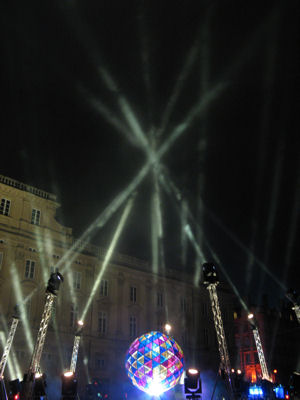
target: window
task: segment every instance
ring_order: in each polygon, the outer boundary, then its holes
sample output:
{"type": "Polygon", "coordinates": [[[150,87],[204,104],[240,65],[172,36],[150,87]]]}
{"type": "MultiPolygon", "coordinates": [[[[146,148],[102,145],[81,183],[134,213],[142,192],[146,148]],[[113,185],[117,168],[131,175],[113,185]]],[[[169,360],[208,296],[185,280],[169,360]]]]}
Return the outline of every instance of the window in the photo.
{"type": "Polygon", "coordinates": [[[104,279],[102,281],[101,279],[100,286],[100,296],[108,296],[108,281],[104,279]]]}
{"type": "Polygon", "coordinates": [[[40,225],[40,217],[41,213],[40,210],[34,209],[32,209],[31,224],[38,225],[40,225]]]}
{"type": "Polygon", "coordinates": [[[182,312],[186,312],[187,308],[186,299],[185,297],[181,297],[181,303],[180,301],[181,309],[182,312]]]}
{"type": "Polygon", "coordinates": [[[163,293],[159,292],[157,292],[157,307],[163,307],[163,293]]]}
{"type": "Polygon", "coordinates": [[[10,204],[11,204],[10,200],[8,200],[4,198],[1,199],[0,208],[0,214],[8,216],[9,214],[10,208],[10,204]]]}
{"type": "Polygon", "coordinates": [[[3,254],[4,253],[0,252],[0,270],[1,270],[3,258],[3,254]]]}
{"type": "Polygon", "coordinates": [[[101,354],[97,353],[96,352],[95,363],[95,368],[97,369],[101,369],[105,368],[105,359],[101,354]]]}
{"type": "Polygon", "coordinates": [[[81,273],[77,271],[75,271],[73,277],[73,285],[74,289],[80,289],[81,287],[81,273]]]}
{"type": "Polygon", "coordinates": [[[99,314],[98,323],[98,327],[99,333],[104,334],[106,333],[107,327],[107,316],[106,312],[102,311],[100,311],[99,314]]]}
{"type": "Polygon", "coordinates": [[[129,325],[130,337],[135,338],[136,336],[137,329],[136,328],[136,317],[134,316],[130,316],[129,323],[129,325]]]}
{"type": "Polygon", "coordinates": [[[77,325],[78,317],[78,307],[75,305],[71,305],[70,314],[70,327],[75,327],[76,323],[77,325]]]}
{"type": "Polygon", "coordinates": [[[30,260],[26,260],[25,271],[25,278],[29,279],[33,279],[34,278],[35,266],[35,261],[30,260]]]}
{"type": "Polygon", "coordinates": [[[130,287],[130,300],[132,303],[136,303],[136,293],[137,291],[136,287],[130,287]]]}

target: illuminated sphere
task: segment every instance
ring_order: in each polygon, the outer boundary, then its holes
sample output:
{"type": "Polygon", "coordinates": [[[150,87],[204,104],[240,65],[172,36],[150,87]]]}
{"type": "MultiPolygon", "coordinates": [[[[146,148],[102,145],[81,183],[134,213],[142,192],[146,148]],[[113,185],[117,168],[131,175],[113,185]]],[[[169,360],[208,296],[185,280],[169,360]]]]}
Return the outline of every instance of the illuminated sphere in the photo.
{"type": "Polygon", "coordinates": [[[125,365],[129,377],[134,385],[143,391],[151,395],[158,395],[174,387],[178,382],[184,370],[183,364],[184,360],[183,351],[173,338],[157,331],[152,331],[141,336],[134,340],[130,347],[126,356],[126,361],[125,365]]]}

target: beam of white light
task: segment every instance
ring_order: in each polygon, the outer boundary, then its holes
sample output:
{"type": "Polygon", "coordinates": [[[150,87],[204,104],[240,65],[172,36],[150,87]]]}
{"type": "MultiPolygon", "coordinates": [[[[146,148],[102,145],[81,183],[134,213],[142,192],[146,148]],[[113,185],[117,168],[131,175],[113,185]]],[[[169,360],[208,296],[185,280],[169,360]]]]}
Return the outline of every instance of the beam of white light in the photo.
{"type": "MultiPolygon", "coordinates": [[[[230,238],[243,250],[249,255],[250,251],[229,229],[224,226],[221,222],[204,204],[203,199],[199,198],[208,215],[212,218],[217,225],[221,227],[230,238]]],[[[177,201],[181,202],[183,200],[183,196],[179,190],[174,184],[170,178],[166,178],[163,173],[160,176],[163,187],[165,188],[169,195],[173,195],[177,201]]],[[[264,263],[260,261],[257,257],[254,256],[257,264],[275,281],[284,292],[284,295],[287,290],[284,284],[268,269],[264,263]]],[[[194,236],[190,234],[190,229],[189,224],[186,229],[188,235],[191,240],[194,236]]],[[[196,225],[196,222],[192,215],[192,214],[189,210],[189,215],[196,225]]],[[[196,252],[200,250],[196,248],[196,252]]],[[[196,245],[198,246],[196,242],[195,240],[196,245]]],[[[193,239],[191,242],[193,243],[193,239]]]]}
{"type": "MultiPolygon", "coordinates": [[[[265,237],[266,239],[264,245],[265,246],[264,250],[263,261],[265,265],[268,265],[269,261],[270,250],[270,246],[272,239],[276,218],[276,211],[279,203],[280,185],[282,178],[283,150],[282,145],[280,142],[278,145],[276,160],[275,170],[273,176],[272,186],[270,198],[271,203],[270,205],[267,223],[266,226],[265,237]]],[[[260,279],[259,288],[258,290],[259,296],[261,295],[264,283],[264,279],[260,279]]],[[[282,137],[280,141],[282,143],[282,137]]]]}
{"type": "Polygon", "coordinates": [[[206,246],[207,246],[211,254],[213,255],[214,259],[218,265],[218,266],[225,277],[227,281],[236,295],[239,300],[240,303],[246,312],[249,313],[249,309],[242,298],[236,286],[231,279],[226,270],[224,267],[215,251],[213,250],[206,239],[205,240],[206,246]]]}
{"type": "MultiPolygon", "coordinates": [[[[168,176],[167,179],[163,173],[159,176],[161,177],[161,182],[166,191],[170,196],[175,197],[177,204],[182,202],[184,199],[180,191],[168,176]]],[[[204,239],[207,247],[217,262],[220,268],[234,292],[237,296],[240,302],[244,309],[248,310],[248,309],[234,284],[224,268],[223,267],[216,253],[212,249],[209,245],[206,239],[204,239]]],[[[184,229],[187,236],[199,257],[202,261],[202,264],[205,260],[204,255],[201,249],[196,240],[191,228],[189,224],[187,224],[184,229]]],[[[199,270],[198,272],[196,269],[196,273],[194,279],[194,284],[196,287],[199,286],[200,278],[199,270]]],[[[194,225],[197,226],[197,223],[190,210],[187,202],[187,210],[189,218],[193,221],[194,225]]],[[[180,209],[177,207],[178,212],[180,213],[180,209]]],[[[199,225],[197,229],[201,229],[199,225]]]]}
{"type": "MultiPolygon", "coordinates": [[[[207,213],[211,218],[233,241],[235,243],[249,256],[251,256],[250,251],[230,230],[226,227],[224,225],[216,215],[210,211],[208,207],[204,206],[207,213]]],[[[286,294],[287,289],[281,280],[280,280],[269,270],[265,264],[254,255],[253,256],[255,261],[278,285],[286,294]]]]}
{"type": "Polygon", "coordinates": [[[125,125],[124,122],[119,119],[115,113],[108,109],[99,98],[95,98],[92,94],[82,87],[80,87],[80,90],[89,103],[98,113],[102,115],[107,122],[118,131],[124,135],[130,143],[136,146],[140,146],[140,144],[133,138],[132,134],[129,130],[125,125]]]}
{"type": "Polygon", "coordinates": [[[163,134],[168,124],[169,120],[179,96],[185,83],[189,73],[190,73],[192,65],[196,58],[198,51],[199,46],[198,41],[190,48],[188,56],[185,58],[186,62],[175,84],[172,95],[171,95],[164,112],[160,126],[158,130],[158,137],[163,134]]]}
{"type": "Polygon", "coordinates": [[[255,252],[255,240],[257,236],[258,223],[260,206],[261,206],[261,193],[263,189],[263,178],[264,176],[262,172],[265,168],[267,158],[266,154],[268,146],[268,136],[270,133],[270,108],[273,100],[270,88],[274,83],[275,75],[276,58],[278,42],[274,39],[274,35],[276,35],[272,26],[276,26],[278,24],[272,24],[272,18],[267,34],[269,38],[266,48],[266,65],[263,83],[264,87],[263,94],[264,92],[264,100],[262,103],[262,115],[260,129],[258,148],[258,156],[256,180],[255,185],[256,191],[256,195],[254,199],[250,244],[249,246],[250,252],[246,268],[245,278],[246,292],[250,290],[250,283],[252,279],[252,273],[255,261],[253,255],[255,252]]]}
{"type": "MultiPolygon", "coordinates": [[[[158,161],[162,158],[176,140],[184,133],[185,129],[196,117],[200,116],[201,112],[219,95],[226,85],[222,83],[215,86],[215,88],[210,90],[193,109],[185,121],[185,122],[175,128],[168,138],[161,146],[154,157],[152,152],[148,160],[124,190],[119,193],[108,205],[103,211],[87,229],[77,241],[69,248],[55,266],[61,271],[62,275],[67,267],[63,267],[68,263],[68,260],[72,253],[76,251],[80,252],[85,246],[88,240],[94,232],[96,228],[102,228],[110,218],[137,188],[147,175],[155,163],[157,165],[158,161]]],[[[150,146],[146,147],[150,150],[150,146]]]]}
{"type": "MultiPolygon", "coordinates": [[[[100,69],[101,75],[110,90],[115,93],[118,102],[122,113],[124,117],[136,140],[140,147],[147,148],[148,146],[148,141],[137,119],[128,102],[118,89],[117,86],[112,77],[102,66],[100,69]]],[[[149,157],[151,158],[153,154],[149,153],[149,157]]]]}
{"type": "Polygon", "coordinates": [[[108,264],[113,253],[121,233],[125,225],[128,216],[132,208],[134,199],[131,197],[126,205],[112,240],[110,245],[108,249],[103,262],[102,267],[99,272],[87,302],[82,314],[80,320],[85,320],[86,315],[92,301],[99,286],[100,282],[108,264]]]}
{"type": "Polygon", "coordinates": [[[187,237],[185,231],[185,227],[187,224],[187,204],[185,200],[183,200],[181,206],[180,214],[181,230],[181,259],[182,265],[185,265],[186,263],[187,251],[187,237]]]}
{"type": "Polygon", "coordinates": [[[210,90],[202,96],[201,100],[192,108],[187,116],[181,123],[176,126],[172,132],[159,149],[157,153],[157,158],[160,159],[179,137],[184,133],[187,128],[189,128],[196,119],[201,117],[202,114],[207,108],[224,90],[228,85],[224,82],[220,82],[222,83],[217,84],[210,90]]]}
{"type": "MultiPolygon", "coordinates": [[[[289,232],[287,240],[287,249],[285,257],[285,263],[284,261],[285,267],[284,269],[285,273],[285,280],[290,266],[293,247],[297,239],[297,230],[299,226],[298,224],[299,216],[300,193],[300,173],[297,174],[296,190],[290,218],[290,225],[289,232]]],[[[300,171],[300,158],[298,168],[295,170],[300,171]]]]}
{"type": "Polygon", "coordinates": [[[15,263],[12,263],[10,270],[11,280],[13,285],[14,293],[16,297],[16,304],[18,304],[20,311],[20,315],[22,323],[24,326],[25,336],[27,345],[30,352],[32,352],[34,347],[33,342],[32,335],[27,315],[26,304],[26,302],[22,294],[22,289],[17,269],[16,268],[15,263]]]}

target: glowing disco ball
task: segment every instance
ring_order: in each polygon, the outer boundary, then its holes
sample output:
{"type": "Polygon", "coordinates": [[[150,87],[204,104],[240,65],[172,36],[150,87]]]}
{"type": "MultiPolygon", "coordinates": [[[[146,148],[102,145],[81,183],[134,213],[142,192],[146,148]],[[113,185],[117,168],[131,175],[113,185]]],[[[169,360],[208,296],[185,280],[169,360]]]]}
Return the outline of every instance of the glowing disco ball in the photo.
{"type": "Polygon", "coordinates": [[[134,385],[143,391],[151,395],[158,395],[174,387],[178,382],[184,370],[183,364],[184,360],[183,351],[174,339],[160,332],[152,331],[141,336],[134,340],[130,347],[126,356],[126,361],[125,365],[129,377],[134,385]]]}

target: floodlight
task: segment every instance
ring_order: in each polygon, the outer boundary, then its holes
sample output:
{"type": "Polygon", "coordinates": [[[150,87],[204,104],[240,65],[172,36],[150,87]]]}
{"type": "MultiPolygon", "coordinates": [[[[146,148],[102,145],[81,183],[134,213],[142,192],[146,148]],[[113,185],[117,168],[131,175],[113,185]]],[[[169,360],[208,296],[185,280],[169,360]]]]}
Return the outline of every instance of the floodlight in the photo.
{"type": "Polygon", "coordinates": [[[33,391],[34,397],[38,398],[43,397],[46,395],[45,389],[46,387],[46,378],[45,374],[37,373],[35,375],[34,386],[33,391]]]}
{"type": "Polygon", "coordinates": [[[71,371],[68,371],[64,373],[65,378],[66,377],[70,377],[74,375],[75,374],[71,371]]]}
{"type": "Polygon", "coordinates": [[[203,282],[204,286],[207,286],[211,284],[218,284],[219,282],[218,274],[217,273],[216,266],[212,263],[204,263],[202,267],[203,269],[203,282]]]}
{"type": "Polygon", "coordinates": [[[57,295],[57,291],[59,290],[60,283],[63,282],[64,279],[62,275],[58,272],[53,272],[55,273],[51,273],[50,278],[48,281],[48,284],[46,290],[47,291],[55,295],[57,295]]]}
{"type": "Polygon", "coordinates": [[[18,399],[19,395],[19,394],[21,390],[21,385],[19,379],[16,379],[9,382],[9,391],[13,396],[15,400],[16,395],[18,399]]]}
{"type": "Polygon", "coordinates": [[[193,396],[187,396],[187,398],[200,398],[200,395],[197,395],[202,392],[201,385],[200,375],[200,371],[198,369],[194,368],[189,368],[186,372],[186,377],[184,381],[184,385],[185,391],[186,394],[190,394],[193,396]]]}
{"type": "Polygon", "coordinates": [[[61,392],[62,396],[62,400],[67,399],[72,400],[76,399],[77,395],[77,380],[74,375],[73,371],[69,371],[61,375],[62,383],[62,387],[61,392]]]}

